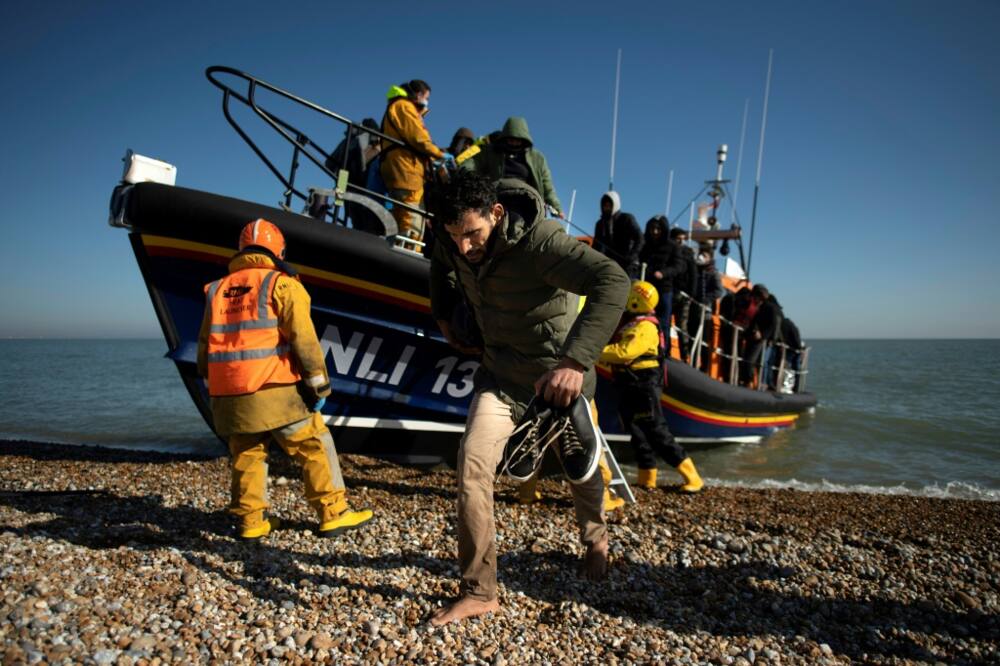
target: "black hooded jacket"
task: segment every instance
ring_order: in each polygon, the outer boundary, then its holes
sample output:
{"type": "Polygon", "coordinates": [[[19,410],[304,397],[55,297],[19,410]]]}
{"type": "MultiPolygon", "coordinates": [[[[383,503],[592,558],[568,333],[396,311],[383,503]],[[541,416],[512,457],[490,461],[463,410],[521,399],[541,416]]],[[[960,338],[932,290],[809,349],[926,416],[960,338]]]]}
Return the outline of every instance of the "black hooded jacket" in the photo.
{"type": "Polygon", "coordinates": [[[645,280],[655,286],[661,297],[673,291],[675,277],[686,273],[686,264],[678,245],[670,240],[667,220],[663,215],[652,217],[647,223],[644,236],[644,243],[639,255],[640,261],[646,264],[645,280]],[[659,228],[660,232],[659,236],[654,239],[653,234],[653,228],[659,228]],[[660,278],[655,277],[657,272],[661,274],[660,278]]]}

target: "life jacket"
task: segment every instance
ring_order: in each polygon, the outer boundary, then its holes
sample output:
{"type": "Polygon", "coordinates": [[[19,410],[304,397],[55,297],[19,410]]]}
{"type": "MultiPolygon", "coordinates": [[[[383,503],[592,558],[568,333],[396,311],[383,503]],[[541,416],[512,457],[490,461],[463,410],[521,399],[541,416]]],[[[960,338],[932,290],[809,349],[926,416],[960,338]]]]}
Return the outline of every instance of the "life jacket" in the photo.
{"type": "Polygon", "coordinates": [[[642,315],[633,317],[619,327],[613,335],[610,342],[615,343],[619,341],[624,333],[644,321],[652,323],[656,328],[658,335],[657,354],[645,354],[637,357],[627,366],[616,367],[614,372],[633,372],[630,367],[632,362],[656,360],[662,369],[664,386],[667,382],[667,366],[665,362],[667,354],[666,338],[657,318],[652,315],[642,315]]]}
{"type": "Polygon", "coordinates": [[[280,332],[276,312],[272,304],[275,285],[280,272],[268,267],[252,267],[237,271],[205,286],[211,317],[207,348],[208,386],[210,396],[227,396],[253,393],[268,384],[295,384],[302,378],[293,366],[291,348],[280,332]]]}

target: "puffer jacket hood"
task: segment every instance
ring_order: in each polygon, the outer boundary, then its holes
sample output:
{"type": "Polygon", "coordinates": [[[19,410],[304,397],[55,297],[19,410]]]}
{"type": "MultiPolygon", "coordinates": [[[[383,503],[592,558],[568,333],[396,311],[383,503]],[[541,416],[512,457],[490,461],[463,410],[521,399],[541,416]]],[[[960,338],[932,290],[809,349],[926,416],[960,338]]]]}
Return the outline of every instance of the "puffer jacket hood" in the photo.
{"type": "Polygon", "coordinates": [[[526,141],[529,147],[533,147],[533,141],[530,134],[526,120],[522,117],[509,117],[502,128],[500,135],[501,138],[514,138],[526,141]]]}
{"type": "Polygon", "coordinates": [[[618,213],[621,209],[621,205],[620,196],[616,191],[607,191],[602,197],[602,201],[606,198],[611,201],[612,206],[612,210],[611,214],[614,215],[618,213]]]}
{"type": "Polygon", "coordinates": [[[498,201],[504,208],[507,213],[505,221],[496,242],[495,252],[514,245],[539,221],[544,218],[544,204],[538,192],[533,188],[518,179],[506,178],[498,181],[497,186],[498,201]]]}

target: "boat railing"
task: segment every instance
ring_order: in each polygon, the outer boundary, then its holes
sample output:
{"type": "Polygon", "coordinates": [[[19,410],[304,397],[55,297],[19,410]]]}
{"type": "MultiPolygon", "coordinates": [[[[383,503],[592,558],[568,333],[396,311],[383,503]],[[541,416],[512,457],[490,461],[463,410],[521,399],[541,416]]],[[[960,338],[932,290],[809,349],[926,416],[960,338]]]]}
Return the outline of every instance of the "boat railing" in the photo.
{"type": "MultiPolygon", "coordinates": [[[[694,334],[671,323],[671,330],[682,340],[690,345],[686,363],[695,368],[703,368],[703,354],[708,354],[717,359],[725,359],[725,377],[719,376],[715,378],[736,386],[740,377],[739,368],[747,359],[739,354],[741,335],[747,332],[745,328],[715,311],[715,304],[704,304],[694,299],[683,290],[676,292],[689,303],[689,308],[693,306],[698,309],[698,325],[694,334]],[[710,316],[721,325],[715,327],[715,333],[719,334],[722,324],[732,329],[732,337],[727,350],[715,345],[716,340],[705,340],[706,320],[710,316]]],[[[775,370],[774,389],[786,393],[796,393],[805,391],[810,347],[794,349],[783,342],[777,341],[764,344],[758,359],[752,361],[757,390],[765,390],[770,383],[770,370],[775,370]],[[777,363],[771,358],[773,350],[777,350],[777,363]]],[[[720,373],[723,364],[719,363],[720,373]]]]}
{"type": "MultiPolygon", "coordinates": [[[[417,207],[348,181],[347,161],[350,150],[344,150],[343,160],[336,172],[327,167],[332,155],[304,132],[262,106],[258,101],[258,92],[263,90],[335,122],[345,126],[345,146],[349,149],[354,139],[364,133],[378,138],[382,146],[394,145],[408,150],[407,144],[378,130],[372,129],[247,73],[226,66],[213,66],[206,69],[206,78],[223,92],[223,112],[226,120],[284,187],[284,208],[289,211],[294,197],[302,201],[306,211],[314,212],[316,197],[332,194],[334,202],[329,215],[336,221],[346,199],[350,199],[350,193],[367,197],[382,204],[400,207],[429,220],[432,215],[417,207]],[[292,147],[287,175],[279,169],[234,117],[230,106],[233,99],[249,108],[292,147]],[[307,195],[295,185],[302,159],[306,158],[336,183],[332,190],[312,188],[307,195]],[[244,94],[221,79],[225,74],[243,82],[246,86],[244,94]]],[[[404,248],[418,251],[424,243],[397,235],[395,225],[390,223],[386,231],[387,238],[400,242],[404,248]]],[[[327,213],[323,211],[321,219],[325,219],[327,213]]]]}

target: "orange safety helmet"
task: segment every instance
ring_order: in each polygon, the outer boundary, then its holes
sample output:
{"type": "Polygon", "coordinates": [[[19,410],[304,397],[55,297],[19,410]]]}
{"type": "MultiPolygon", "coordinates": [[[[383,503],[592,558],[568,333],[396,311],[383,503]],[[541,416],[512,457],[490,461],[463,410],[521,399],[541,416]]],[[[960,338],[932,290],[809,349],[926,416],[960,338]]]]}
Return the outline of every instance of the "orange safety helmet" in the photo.
{"type": "Polygon", "coordinates": [[[257,246],[267,249],[280,259],[284,259],[286,247],[285,240],[281,231],[276,225],[262,218],[249,223],[242,229],[239,240],[239,251],[243,250],[249,246],[257,246]]]}

